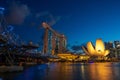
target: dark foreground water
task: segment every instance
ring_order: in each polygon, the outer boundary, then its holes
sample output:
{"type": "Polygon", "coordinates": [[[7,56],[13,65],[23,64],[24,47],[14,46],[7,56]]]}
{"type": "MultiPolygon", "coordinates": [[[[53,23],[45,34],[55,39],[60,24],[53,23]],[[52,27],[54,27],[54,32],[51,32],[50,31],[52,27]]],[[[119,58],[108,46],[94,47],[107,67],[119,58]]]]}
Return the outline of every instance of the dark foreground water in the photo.
{"type": "Polygon", "coordinates": [[[35,66],[30,67],[26,69],[22,72],[6,73],[0,73],[0,80],[120,80],[120,63],[83,63],[85,64],[81,63],[52,63],[48,64],[43,64],[35,66]]]}

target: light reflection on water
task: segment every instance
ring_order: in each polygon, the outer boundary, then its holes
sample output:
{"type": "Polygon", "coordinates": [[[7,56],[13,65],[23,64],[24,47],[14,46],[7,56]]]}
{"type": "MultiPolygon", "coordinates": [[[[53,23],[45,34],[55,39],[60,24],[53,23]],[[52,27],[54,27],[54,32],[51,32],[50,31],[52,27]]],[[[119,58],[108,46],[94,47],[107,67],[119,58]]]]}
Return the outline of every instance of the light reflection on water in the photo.
{"type": "Polygon", "coordinates": [[[120,80],[120,63],[51,63],[49,64],[43,64],[36,66],[30,67],[26,69],[22,72],[6,73],[0,73],[0,78],[1,76],[0,80],[120,80]]]}

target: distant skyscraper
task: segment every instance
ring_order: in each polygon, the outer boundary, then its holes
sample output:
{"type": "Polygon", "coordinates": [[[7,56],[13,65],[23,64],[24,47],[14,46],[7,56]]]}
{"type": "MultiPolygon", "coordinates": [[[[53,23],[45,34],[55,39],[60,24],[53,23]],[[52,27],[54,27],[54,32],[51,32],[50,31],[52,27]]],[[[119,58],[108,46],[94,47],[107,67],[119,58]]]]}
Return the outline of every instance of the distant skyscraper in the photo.
{"type": "Polygon", "coordinates": [[[114,41],[115,47],[115,48],[120,49],[120,41],[114,41]]]}
{"type": "Polygon", "coordinates": [[[114,48],[113,43],[114,42],[107,42],[103,43],[105,44],[105,46],[106,49],[110,49],[114,48]]]}
{"type": "Polygon", "coordinates": [[[120,59],[120,41],[114,41],[115,46],[116,50],[116,58],[120,59]]]}

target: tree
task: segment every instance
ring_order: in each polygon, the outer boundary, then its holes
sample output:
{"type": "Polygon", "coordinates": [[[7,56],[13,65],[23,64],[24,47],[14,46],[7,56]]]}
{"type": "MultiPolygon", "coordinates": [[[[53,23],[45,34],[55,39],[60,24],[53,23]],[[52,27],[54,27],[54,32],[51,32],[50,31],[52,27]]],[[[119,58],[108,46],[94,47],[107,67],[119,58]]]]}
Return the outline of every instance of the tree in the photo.
{"type": "Polygon", "coordinates": [[[71,49],[76,53],[81,52],[82,49],[80,45],[74,45],[70,47],[72,48],[71,49]]]}

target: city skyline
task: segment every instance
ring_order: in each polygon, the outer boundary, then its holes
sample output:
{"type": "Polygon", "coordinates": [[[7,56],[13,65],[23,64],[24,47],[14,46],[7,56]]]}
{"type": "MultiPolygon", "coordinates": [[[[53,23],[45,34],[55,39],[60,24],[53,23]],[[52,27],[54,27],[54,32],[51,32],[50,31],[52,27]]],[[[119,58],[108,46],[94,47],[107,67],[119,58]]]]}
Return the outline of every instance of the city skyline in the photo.
{"type": "MultiPolygon", "coordinates": [[[[118,0],[94,0],[88,1],[90,0],[86,0],[72,1],[74,0],[58,1],[54,0],[50,1],[48,0],[34,1],[34,4],[32,0],[24,0],[26,1],[21,0],[21,2],[25,3],[29,8],[31,12],[29,16],[27,18],[23,25],[19,26],[20,27],[15,27],[15,32],[20,35],[22,39],[26,41],[26,42],[31,40],[34,42],[40,42],[41,38],[43,34],[44,29],[39,26],[43,23],[41,22],[48,22],[51,26],[54,29],[60,33],[63,33],[67,38],[68,44],[75,45],[79,44],[80,45],[85,43],[89,41],[94,41],[99,38],[103,38],[101,39],[105,42],[117,40],[120,40],[120,31],[119,33],[120,25],[120,4],[119,6],[120,1],[118,0]],[[26,31],[27,29],[27,33],[26,31]],[[27,34],[24,34],[25,33],[27,34]]],[[[5,3],[3,6],[4,7],[5,3]]],[[[3,2],[4,4],[4,1],[3,2]]]]}

